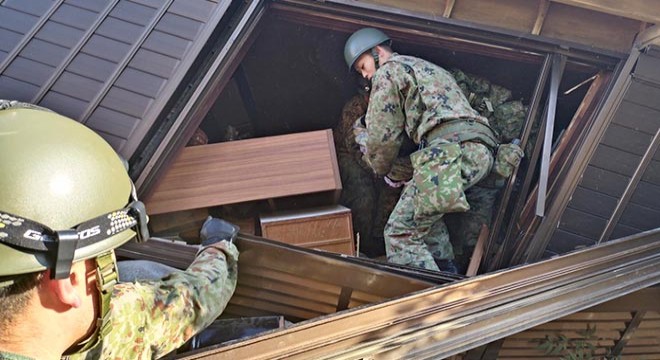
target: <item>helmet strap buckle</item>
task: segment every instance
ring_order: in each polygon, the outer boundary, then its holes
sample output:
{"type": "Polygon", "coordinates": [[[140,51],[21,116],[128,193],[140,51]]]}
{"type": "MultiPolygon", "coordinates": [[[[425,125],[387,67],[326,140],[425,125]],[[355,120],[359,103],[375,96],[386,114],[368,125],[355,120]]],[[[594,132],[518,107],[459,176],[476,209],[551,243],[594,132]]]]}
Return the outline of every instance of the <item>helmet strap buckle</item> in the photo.
{"type": "Polygon", "coordinates": [[[147,226],[148,220],[145,205],[140,201],[137,200],[130,203],[128,207],[137,220],[136,231],[136,242],[143,242],[147,241],[150,237],[149,231],[147,226]]]}
{"type": "Polygon", "coordinates": [[[56,239],[56,253],[55,266],[51,274],[51,279],[63,279],[69,277],[79,237],[76,230],[72,229],[68,230],[55,231],[56,239]]]}

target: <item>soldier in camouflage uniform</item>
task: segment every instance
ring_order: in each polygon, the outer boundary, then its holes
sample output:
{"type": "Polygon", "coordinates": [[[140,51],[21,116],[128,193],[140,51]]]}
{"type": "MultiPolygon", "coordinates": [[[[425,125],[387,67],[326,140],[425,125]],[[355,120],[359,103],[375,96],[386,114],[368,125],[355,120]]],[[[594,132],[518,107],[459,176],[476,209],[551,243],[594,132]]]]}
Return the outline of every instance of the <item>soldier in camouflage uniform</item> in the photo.
{"type": "Polygon", "coordinates": [[[473,109],[450,73],[438,66],[422,59],[393,53],[389,47],[389,38],[379,30],[366,28],[353,33],[345,43],[344,54],[347,65],[372,82],[368,111],[356,140],[364,142],[364,158],[377,176],[385,176],[391,169],[403,140],[407,135],[420,149],[410,156],[413,168],[413,179],[404,186],[401,196],[386,225],[385,240],[388,260],[395,263],[432,269],[458,272],[453,262],[454,254],[443,217],[445,213],[466,211],[470,208],[464,192],[490,174],[494,161],[493,153],[498,146],[498,141],[486,118],[473,109]]]}
{"type": "Polygon", "coordinates": [[[149,359],[163,356],[209,325],[224,309],[236,286],[238,251],[231,241],[239,229],[219,219],[208,219],[201,231],[202,245],[190,268],[155,281],[117,283],[116,263],[113,249],[136,237],[142,241],[148,238],[144,205],[136,199],[132,182],[121,159],[100,136],[75,121],[32,105],[0,100],[0,152],[6,156],[0,164],[0,359],[108,358],[115,359],[149,359]]]}
{"type": "Polygon", "coordinates": [[[400,195],[401,187],[390,187],[380,178],[376,177],[362,158],[362,154],[353,134],[353,128],[355,121],[366,113],[368,102],[368,91],[363,90],[352,98],[343,106],[341,118],[334,130],[335,145],[343,188],[340,196],[339,203],[351,209],[352,215],[353,230],[360,235],[360,252],[369,257],[377,257],[385,254],[384,241],[382,236],[386,222],[400,195]]]}

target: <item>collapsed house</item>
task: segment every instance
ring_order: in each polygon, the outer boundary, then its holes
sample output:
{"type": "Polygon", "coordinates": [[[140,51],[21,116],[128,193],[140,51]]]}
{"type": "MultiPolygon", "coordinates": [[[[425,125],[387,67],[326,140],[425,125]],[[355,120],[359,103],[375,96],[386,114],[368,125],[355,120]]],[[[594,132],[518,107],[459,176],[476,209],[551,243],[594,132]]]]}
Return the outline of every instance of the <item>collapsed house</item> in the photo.
{"type": "MultiPolygon", "coordinates": [[[[150,213],[152,233],[194,242],[200,221],[210,213],[230,214],[243,228],[240,285],[225,315],[237,317],[282,316],[296,325],[185,356],[239,358],[358,358],[367,356],[433,358],[462,354],[466,358],[505,358],[508,343],[503,338],[658,283],[659,275],[657,229],[660,225],[660,159],[658,153],[660,58],[657,45],[659,9],[642,1],[620,6],[578,1],[503,1],[496,4],[475,0],[424,2],[400,1],[217,1],[191,0],[0,1],[0,96],[39,104],[78,120],[100,133],[131,164],[131,174],[150,213]],[[392,37],[396,51],[426,58],[446,68],[457,68],[506,88],[528,107],[519,138],[529,151],[524,162],[502,190],[489,231],[483,238],[477,263],[482,276],[470,279],[304,249],[292,245],[356,255],[350,209],[336,204],[342,188],[331,131],[339,119],[342,106],[355,92],[355,79],[347,71],[340,54],[347,35],[364,25],[381,28],[392,37]],[[186,146],[202,129],[204,145],[186,146]],[[615,282],[607,278],[613,271],[619,275],[615,282]],[[289,243],[269,242],[254,235],[289,243]],[[584,248],[565,257],[549,258],[584,248]]],[[[658,307],[627,308],[620,334],[608,335],[607,347],[625,355],[636,327],[657,324],[658,307]]],[[[127,248],[118,253],[186,266],[185,244],[152,242],[145,248],[127,248]]],[[[646,359],[657,355],[657,334],[644,336],[646,359]]],[[[528,358],[535,347],[526,342],[508,353],[528,358]]]]}

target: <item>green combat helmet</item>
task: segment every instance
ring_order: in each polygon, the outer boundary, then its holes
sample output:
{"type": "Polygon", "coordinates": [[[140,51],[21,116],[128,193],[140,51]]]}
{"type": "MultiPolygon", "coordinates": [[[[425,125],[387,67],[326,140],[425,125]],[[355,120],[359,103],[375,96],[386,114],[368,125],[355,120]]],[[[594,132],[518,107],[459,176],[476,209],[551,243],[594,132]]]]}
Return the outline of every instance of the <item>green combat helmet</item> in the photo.
{"type": "MultiPolygon", "coordinates": [[[[379,30],[374,28],[363,28],[352,34],[345,43],[344,52],[344,57],[350,71],[355,62],[362,54],[376,46],[391,40],[386,34],[379,30]]],[[[375,54],[376,65],[378,68],[378,58],[375,54]]],[[[374,53],[372,50],[372,56],[374,53]]]]}
{"type": "Polygon", "coordinates": [[[133,184],[121,159],[105,140],[82,124],[43,108],[14,101],[0,100],[0,287],[9,286],[21,275],[51,269],[51,278],[65,278],[69,276],[72,263],[87,259],[97,259],[100,286],[113,284],[116,277],[113,249],[137,236],[138,240],[146,240],[149,236],[146,226],[147,220],[143,204],[136,199],[133,184]]]}

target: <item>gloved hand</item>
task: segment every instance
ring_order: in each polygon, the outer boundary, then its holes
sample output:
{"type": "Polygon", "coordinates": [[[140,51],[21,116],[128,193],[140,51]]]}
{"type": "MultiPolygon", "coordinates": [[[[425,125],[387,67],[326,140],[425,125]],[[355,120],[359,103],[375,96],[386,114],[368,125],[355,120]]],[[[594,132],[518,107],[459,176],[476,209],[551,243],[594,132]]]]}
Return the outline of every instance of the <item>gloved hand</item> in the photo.
{"type": "Polygon", "coordinates": [[[238,226],[221,219],[209,216],[202,226],[200,233],[200,238],[203,246],[207,246],[222,241],[227,241],[231,243],[236,237],[240,229],[238,226]]]}
{"type": "Polygon", "coordinates": [[[508,178],[512,174],[514,169],[519,165],[521,160],[524,156],[524,153],[518,144],[520,140],[514,139],[513,143],[499,145],[493,167],[493,171],[504,178],[508,178]]]}
{"type": "Polygon", "coordinates": [[[355,121],[352,128],[356,144],[358,144],[362,153],[366,153],[366,145],[368,137],[368,132],[366,126],[364,122],[364,115],[355,121]]]}
{"type": "Polygon", "coordinates": [[[404,183],[412,179],[413,175],[413,167],[409,156],[400,156],[395,159],[389,172],[386,176],[393,182],[397,183],[401,182],[404,183]]]}

